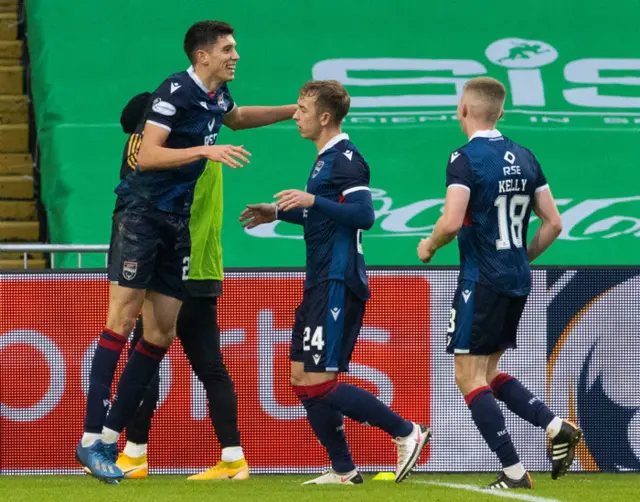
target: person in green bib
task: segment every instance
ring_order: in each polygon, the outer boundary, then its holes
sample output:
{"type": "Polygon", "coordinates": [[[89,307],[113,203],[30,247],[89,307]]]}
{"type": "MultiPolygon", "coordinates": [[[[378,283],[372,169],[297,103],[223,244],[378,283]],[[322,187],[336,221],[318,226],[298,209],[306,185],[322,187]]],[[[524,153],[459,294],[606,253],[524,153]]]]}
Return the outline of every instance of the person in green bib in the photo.
{"type": "Polygon", "coordinates": [[[217,318],[217,299],[222,295],[223,267],[221,237],[223,206],[223,166],[219,163],[209,161],[203,173],[196,184],[189,226],[191,237],[191,250],[185,298],[177,320],[177,334],[194,371],[203,384],[207,396],[210,418],[222,450],[222,459],[214,467],[188,478],[194,480],[225,479],[245,479],[249,477],[248,465],[244,459],[238,426],[237,399],[233,382],[224,363],[221,348],[221,333],[217,318]]]}

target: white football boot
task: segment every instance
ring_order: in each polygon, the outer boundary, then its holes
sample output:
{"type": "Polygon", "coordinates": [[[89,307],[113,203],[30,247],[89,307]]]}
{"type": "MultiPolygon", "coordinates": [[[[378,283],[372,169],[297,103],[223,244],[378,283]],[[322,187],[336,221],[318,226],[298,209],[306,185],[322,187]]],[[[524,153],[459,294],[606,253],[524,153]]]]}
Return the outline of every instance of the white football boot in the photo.
{"type": "Polygon", "coordinates": [[[363,479],[359,472],[355,468],[354,470],[344,474],[337,473],[333,469],[329,469],[319,477],[303,483],[303,485],[338,484],[341,485],[355,485],[363,483],[363,479]]]}
{"type": "Polygon", "coordinates": [[[413,432],[406,437],[393,439],[397,447],[397,466],[395,482],[400,483],[405,479],[411,470],[416,464],[423,449],[430,440],[432,435],[430,428],[425,425],[413,423],[413,432]]]}

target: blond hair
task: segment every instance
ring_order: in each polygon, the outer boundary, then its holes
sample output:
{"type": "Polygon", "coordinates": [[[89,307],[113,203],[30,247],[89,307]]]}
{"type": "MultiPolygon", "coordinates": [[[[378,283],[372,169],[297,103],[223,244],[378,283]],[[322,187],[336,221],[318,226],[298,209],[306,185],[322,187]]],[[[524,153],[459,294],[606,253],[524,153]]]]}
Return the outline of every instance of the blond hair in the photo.
{"type": "Polygon", "coordinates": [[[471,113],[478,119],[488,124],[495,124],[501,116],[506,96],[506,90],[504,85],[499,81],[490,77],[476,77],[466,82],[463,88],[463,94],[467,94],[469,98],[468,104],[471,109],[471,113]]]}
{"type": "Polygon", "coordinates": [[[321,112],[328,112],[331,114],[334,124],[339,124],[348,113],[350,106],[350,96],[342,84],[335,80],[316,80],[305,83],[302,87],[299,93],[299,97],[315,97],[316,105],[317,109],[321,112]]]}

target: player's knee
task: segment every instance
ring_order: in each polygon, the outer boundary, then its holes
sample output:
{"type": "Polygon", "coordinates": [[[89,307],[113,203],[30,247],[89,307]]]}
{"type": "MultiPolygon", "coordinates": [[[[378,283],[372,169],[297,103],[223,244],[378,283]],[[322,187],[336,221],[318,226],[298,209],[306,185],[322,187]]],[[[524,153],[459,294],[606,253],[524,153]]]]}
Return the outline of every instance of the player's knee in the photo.
{"type": "Polygon", "coordinates": [[[110,310],[107,319],[106,328],[120,334],[127,336],[132,332],[135,326],[137,315],[126,310],[114,311],[110,310]]]}
{"type": "Polygon", "coordinates": [[[486,377],[486,381],[490,384],[500,373],[497,369],[488,369],[487,372],[486,377]]]}
{"type": "Polygon", "coordinates": [[[146,325],[143,337],[146,341],[155,345],[168,348],[172,343],[176,336],[176,332],[174,327],[164,327],[156,325],[157,326],[150,326],[146,325]]]}
{"type": "Polygon", "coordinates": [[[466,388],[469,382],[469,378],[462,372],[456,371],[455,374],[455,381],[456,385],[461,391],[465,388],[466,388]]]}
{"type": "Polygon", "coordinates": [[[300,362],[296,362],[292,361],[290,368],[290,384],[293,386],[302,386],[307,385],[307,376],[304,369],[304,365],[300,362]]]}
{"type": "Polygon", "coordinates": [[[461,392],[465,394],[485,385],[486,385],[485,376],[479,377],[467,367],[458,367],[457,365],[455,373],[455,381],[456,385],[461,392]]]}
{"type": "Polygon", "coordinates": [[[177,316],[164,315],[160,315],[155,317],[155,329],[163,335],[168,336],[175,337],[177,332],[176,328],[176,324],[177,316]]]}
{"type": "Polygon", "coordinates": [[[305,383],[305,379],[303,375],[300,375],[292,373],[290,376],[290,385],[295,387],[296,386],[303,386],[305,383]]]}
{"type": "Polygon", "coordinates": [[[172,328],[166,328],[158,331],[159,336],[165,341],[167,347],[168,346],[169,346],[173,341],[176,337],[176,331],[174,327],[170,327],[172,328]]]}
{"type": "Polygon", "coordinates": [[[141,308],[141,298],[137,291],[133,289],[133,294],[123,288],[111,292],[106,327],[114,332],[127,336],[133,331],[141,308]]]}
{"type": "Polygon", "coordinates": [[[304,373],[304,368],[298,365],[294,365],[291,369],[290,378],[290,384],[295,387],[296,386],[303,386],[308,384],[307,380],[307,376],[305,372],[304,373]]]}
{"type": "Polygon", "coordinates": [[[290,378],[290,382],[292,386],[315,386],[328,383],[337,379],[337,374],[333,372],[317,373],[318,372],[307,373],[303,371],[294,372],[292,371],[290,378]]]}

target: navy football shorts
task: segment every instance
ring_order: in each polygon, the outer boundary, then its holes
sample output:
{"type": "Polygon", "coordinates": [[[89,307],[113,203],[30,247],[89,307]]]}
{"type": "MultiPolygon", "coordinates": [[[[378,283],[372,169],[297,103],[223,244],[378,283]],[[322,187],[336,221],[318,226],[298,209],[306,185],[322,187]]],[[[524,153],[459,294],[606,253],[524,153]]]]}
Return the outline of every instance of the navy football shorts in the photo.
{"type": "Polygon", "coordinates": [[[184,283],[188,275],[190,248],[189,217],[160,211],[148,202],[140,203],[136,202],[126,204],[118,203],[113,215],[111,240],[108,261],[108,279],[124,287],[150,290],[179,299],[183,299],[184,283]]]}
{"type": "Polygon", "coordinates": [[[458,287],[454,296],[448,331],[447,352],[456,354],[489,355],[511,348],[516,348],[517,330],[527,299],[527,295],[514,297],[504,295],[496,292],[486,286],[472,281],[464,280],[458,282],[458,287]]]}
{"type": "Polygon", "coordinates": [[[304,363],[305,372],[347,372],[351,358],[362,324],[366,303],[357,296],[341,281],[325,281],[304,291],[303,300],[296,310],[289,360],[304,363]]]}

